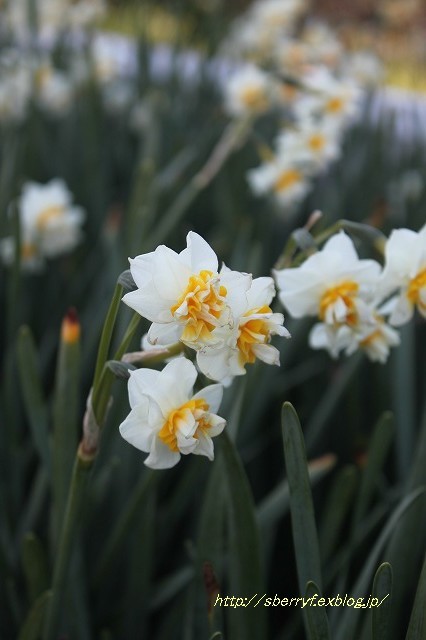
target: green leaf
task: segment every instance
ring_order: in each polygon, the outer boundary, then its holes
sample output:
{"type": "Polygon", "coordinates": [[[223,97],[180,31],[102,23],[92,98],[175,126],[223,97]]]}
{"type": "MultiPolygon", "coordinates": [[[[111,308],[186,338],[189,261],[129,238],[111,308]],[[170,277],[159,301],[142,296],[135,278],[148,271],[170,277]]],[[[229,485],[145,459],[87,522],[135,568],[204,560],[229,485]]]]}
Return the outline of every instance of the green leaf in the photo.
{"type": "MultiPolygon", "coordinates": [[[[308,640],[330,640],[330,636],[328,620],[325,606],[311,606],[308,603],[304,609],[307,622],[307,630],[308,640]]],[[[309,581],[306,587],[305,595],[305,599],[308,599],[316,595],[321,596],[320,590],[313,581],[309,581]]]]}
{"type": "Polygon", "coordinates": [[[286,468],[290,490],[290,501],[293,537],[300,593],[305,593],[305,585],[312,580],[321,587],[321,568],[318,542],[313,504],[309,479],[303,435],[296,412],[290,403],[284,403],[282,410],[282,427],[286,468]]]}
{"type": "Polygon", "coordinates": [[[50,601],[52,595],[51,591],[46,591],[37,599],[30,611],[18,636],[18,640],[39,640],[42,630],[45,613],[47,607],[50,601]]]}
{"type": "Polygon", "coordinates": [[[46,554],[40,540],[33,533],[29,533],[23,538],[22,545],[22,560],[23,570],[25,575],[30,602],[33,603],[47,588],[49,584],[49,574],[46,554]]]}
{"type": "MultiPolygon", "coordinates": [[[[356,595],[366,593],[375,567],[377,564],[380,554],[399,521],[409,508],[425,494],[426,488],[421,488],[414,491],[404,498],[394,510],[388,520],[372,549],[358,579],[351,590],[356,595]]],[[[348,609],[342,616],[336,637],[342,640],[349,640],[355,637],[354,635],[356,628],[358,610],[354,610],[348,609]]]]}
{"type": "Polygon", "coordinates": [[[390,564],[385,561],[377,570],[374,578],[373,587],[373,597],[377,598],[381,605],[372,609],[372,640],[388,640],[389,618],[389,613],[392,606],[392,568],[390,564]]]}
{"type": "Polygon", "coordinates": [[[224,463],[223,456],[219,454],[216,457],[207,487],[200,519],[198,531],[198,537],[195,589],[195,604],[198,615],[196,619],[197,626],[196,637],[200,637],[207,632],[207,613],[209,620],[211,632],[222,627],[222,608],[214,606],[215,592],[215,584],[207,585],[203,578],[206,565],[210,566],[218,581],[217,590],[219,590],[223,579],[225,538],[226,490],[223,480],[224,474],[224,463]]]}
{"type": "Polygon", "coordinates": [[[410,619],[409,626],[407,631],[406,640],[423,640],[426,636],[426,554],[418,584],[416,595],[413,608],[410,619]]]}
{"type": "Polygon", "coordinates": [[[337,473],[333,484],[325,502],[319,533],[319,538],[321,554],[325,567],[326,562],[330,557],[335,549],[338,542],[341,531],[347,515],[353,504],[353,500],[358,484],[359,476],[357,468],[353,466],[346,466],[337,473]]]}
{"type": "Polygon", "coordinates": [[[381,417],[374,429],[369,448],[366,465],[362,472],[360,486],[354,510],[352,525],[354,531],[358,524],[363,518],[370,503],[377,485],[378,477],[388,454],[393,439],[394,427],[394,422],[393,415],[389,412],[385,412],[381,417]]]}
{"type": "Polygon", "coordinates": [[[58,358],[56,370],[53,409],[52,464],[53,480],[52,484],[53,502],[53,528],[54,536],[57,537],[63,519],[77,446],[81,429],[80,404],[80,327],[75,312],[71,309],[63,320],[58,358]]]}
{"type": "Polygon", "coordinates": [[[34,341],[30,329],[24,326],[19,331],[17,347],[18,364],[20,377],[24,400],[24,404],[34,443],[39,456],[50,475],[51,472],[51,462],[48,432],[48,416],[47,409],[43,394],[38,368],[36,351],[34,341]]]}
{"type": "MultiPolygon", "coordinates": [[[[259,598],[265,592],[260,559],[260,542],[253,501],[249,484],[240,460],[231,440],[226,431],[221,436],[219,441],[224,461],[224,476],[222,480],[225,488],[228,505],[230,569],[229,582],[230,595],[250,598],[259,593],[259,598]]],[[[228,616],[229,636],[236,640],[245,640],[250,637],[261,638],[266,636],[266,623],[264,607],[232,608],[228,616]]]]}

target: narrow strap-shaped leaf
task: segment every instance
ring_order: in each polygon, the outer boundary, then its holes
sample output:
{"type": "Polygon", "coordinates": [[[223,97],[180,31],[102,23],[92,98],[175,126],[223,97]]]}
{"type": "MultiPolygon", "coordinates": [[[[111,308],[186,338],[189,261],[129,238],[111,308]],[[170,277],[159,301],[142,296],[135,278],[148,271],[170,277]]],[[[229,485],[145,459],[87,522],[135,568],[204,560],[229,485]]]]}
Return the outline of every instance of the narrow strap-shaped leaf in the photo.
{"type": "Polygon", "coordinates": [[[29,328],[25,326],[20,329],[18,336],[17,350],[19,371],[26,413],[30,427],[34,444],[41,459],[49,474],[51,473],[51,461],[48,434],[48,414],[46,404],[44,398],[38,370],[36,351],[33,338],[29,328]]]}
{"type": "Polygon", "coordinates": [[[53,497],[53,530],[56,538],[63,518],[78,440],[80,427],[79,420],[80,358],[80,325],[75,312],[72,308],[66,315],[62,323],[58,359],[56,371],[53,411],[52,462],[53,481],[52,485],[53,497]]]}
{"type": "Polygon", "coordinates": [[[354,529],[364,516],[372,498],[379,474],[385,461],[392,442],[394,427],[394,422],[393,415],[389,412],[385,412],[381,417],[375,427],[368,450],[367,462],[362,474],[358,497],[356,502],[352,524],[354,529]]]}
{"type": "Polygon", "coordinates": [[[39,640],[41,634],[46,608],[50,600],[52,595],[51,591],[46,591],[36,600],[27,617],[19,633],[18,640],[39,640]]]}
{"type": "MultiPolygon", "coordinates": [[[[421,497],[425,495],[426,488],[421,488],[412,492],[401,501],[392,513],[371,551],[356,583],[352,588],[352,593],[356,596],[361,595],[367,592],[369,584],[380,554],[398,522],[410,507],[421,497]]],[[[356,615],[359,611],[348,609],[341,617],[340,625],[336,634],[337,640],[349,640],[354,638],[356,615]]]]}
{"type": "MultiPolygon", "coordinates": [[[[230,595],[249,599],[255,596],[260,600],[264,593],[264,586],[261,567],[259,535],[250,487],[239,457],[231,440],[225,430],[219,441],[224,460],[224,482],[229,510],[229,533],[230,570],[229,581],[230,595]]],[[[228,623],[230,631],[229,636],[234,640],[245,640],[250,637],[257,638],[266,638],[266,627],[265,608],[253,606],[233,608],[229,614],[228,623]]]]}
{"type": "Polygon", "coordinates": [[[373,597],[377,599],[380,605],[372,609],[372,640],[388,640],[389,618],[389,614],[392,604],[392,569],[390,563],[384,562],[377,570],[374,578],[373,587],[373,597]]]}
{"type": "Polygon", "coordinates": [[[48,587],[49,583],[49,578],[47,560],[45,552],[40,540],[32,533],[28,533],[24,538],[22,542],[22,563],[27,585],[30,602],[34,602],[48,587]]]}
{"type": "MultiPolygon", "coordinates": [[[[330,640],[330,634],[328,620],[325,606],[319,606],[316,601],[313,607],[310,602],[304,607],[307,623],[307,628],[308,640],[330,640]]],[[[321,596],[320,591],[316,584],[311,580],[307,585],[305,595],[305,603],[316,595],[319,597],[321,596]]]]}
{"type": "Polygon", "coordinates": [[[225,542],[226,490],[223,482],[224,472],[224,464],[223,455],[218,454],[216,458],[212,472],[210,476],[203,504],[198,531],[198,537],[196,577],[195,583],[200,597],[195,600],[197,615],[195,619],[197,636],[205,635],[208,621],[210,626],[210,633],[222,628],[222,608],[215,606],[216,598],[220,591],[220,583],[222,579],[225,542]],[[210,573],[214,578],[207,583],[205,579],[205,569],[208,565],[210,573]]]}
{"type": "Polygon", "coordinates": [[[406,640],[423,640],[426,636],[426,554],[419,580],[414,604],[410,619],[409,626],[407,631],[406,640]]]}
{"type": "Polygon", "coordinates": [[[353,497],[355,494],[359,478],[358,471],[354,466],[345,466],[337,473],[329,494],[325,503],[319,530],[319,537],[321,556],[325,566],[328,558],[332,555],[337,543],[346,517],[353,504],[353,497]]]}
{"type": "Polygon", "coordinates": [[[313,580],[321,589],[321,570],[318,541],[312,497],[309,479],[304,441],[302,431],[296,411],[290,403],[284,403],[282,410],[282,427],[286,468],[290,492],[290,502],[293,537],[300,593],[304,594],[306,584],[313,580]]]}

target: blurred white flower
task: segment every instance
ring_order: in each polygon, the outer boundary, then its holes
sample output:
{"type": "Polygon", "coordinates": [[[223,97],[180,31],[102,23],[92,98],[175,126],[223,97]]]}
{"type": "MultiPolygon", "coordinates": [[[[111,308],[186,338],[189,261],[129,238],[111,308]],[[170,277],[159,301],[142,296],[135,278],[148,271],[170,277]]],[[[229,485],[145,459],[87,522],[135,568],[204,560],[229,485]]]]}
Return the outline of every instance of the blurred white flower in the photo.
{"type": "Polygon", "coordinates": [[[237,272],[226,270],[218,272],[218,261],[214,252],[205,240],[195,233],[191,231],[187,237],[187,248],[178,254],[164,245],[160,245],[154,252],[138,256],[134,259],[130,259],[130,269],[138,290],[127,293],[122,299],[125,303],[153,323],[149,331],[149,339],[152,344],[166,344],[181,341],[195,349],[199,349],[204,344],[216,341],[214,329],[221,326],[232,326],[233,322],[229,304],[239,305],[251,283],[251,276],[237,272]]]}
{"type": "MultiPolygon", "coordinates": [[[[55,179],[45,185],[31,182],[24,184],[23,192],[18,203],[21,231],[21,259],[23,267],[30,269],[41,265],[44,258],[51,258],[70,251],[78,244],[81,238],[81,225],[84,219],[84,213],[82,209],[72,204],[72,195],[62,180],[55,179]]],[[[13,258],[13,241],[6,238],[2,248],[2,256],[5,263],[10,263],[13,258]]]]}
{"type": "Polygon", "coordinates": [[[343,65],[342,75],[345,77],[351,77],[357,82],[366,87],[374,87],[378,85],[383,81],[385,73],[383,64],[377,56],[368,51],[357,51],[359,52],[354,52],[347,56],[343,65]]]}
{"type": "Polygon", "coordinates": [[[257,115],[263,113],[271,108],[274,90],[274,86],[269,75],[254,65],[247,65],[240,70],[232,74],[227,80],[224,89],[225,110],[232,116],[239,116],[247,113],[251,113],[257,115]]]}
{"type": "Polygon", "coordinates": [[[353,82],[337,80],[325,67],[317,67],[308,74],[303,77],[302,81],[308,92],[308,93],[301,96],[294,106],[296,115],[300,119],[311,116],[326,118],[339,122],[346,123],[350,121],[359,114],[361,103],[362,92],[359,86],[353,82]]]}
{"type": "Polygon", "coordinates": [[[334,330],[346,324],[352,328],[373,321],[371,309],[369,305],[373,298],[381,269],[380,265],[374,260],[359,259],[352,241],[343,231],[328,240],[322,250],[308,257],[300,267],[274,271],[281,302],[294,317],[315,316],[334,330]]]}
{"type": "Polygon", "coordinates": [[[45,61],[36,68],[35,75],[35,85],[36,99],[39,106],[50,114],[58,116],[65,115],[70,109],[72,105],[74,97],[74,86],[72,80],[66,73],[58,71],[52,67],[49,61],[45,61]]]}
{"type": "Polygon", "coordinates": [[[299,158],[303,158],[307,165],[312,167],[315,171],[323,169],[331,162],[337,159],[341,153],[340,136],[340,129],[334,121],[320,119],[314,120],[309,118],[299,121],[295,129],[284,130],[276,139],[276,147],[278,155],[291,158],[295,157],[299,158]]]}
{"type": "Polygon", "coordinates": [[[421,315],[426,319],[426,224],[417,232],[403,228],[392,231],[385,249],[385,265],[381,285],[384,295],[397,292],[396,296],[391,302],[391,308],[390,323],[395,326],[399,326],[408,322],[412,317],[416,307],[421,315]]]}
{"type": "Polygon", "coordinates": [[[274,31],[290,30],[294,27],[295,21],[306,8],[306,4],[305,0],[258,0],[250,6],[249,14],[249,18],[259,27],[265,26],[274,31]]]}
{"type": "Polygon", "coordinates": [[[254,169],[248,171],[247,176],[248,181],[251,188],[255,194],[260,195],[270,193],[274,196],[278,203],[286,207],[300,202],[306,195],[310,188],[310,183],[306,176],[306,161],[305,157],[300,158],[288,157],[285,155],[278,155],[273,160],[266,162],[254,169]]]}
{"type": "Polygon", "coordinates": [[[250,288],[247,292],[244,306],[237,308],[232,308],[234,319],[234,326],[230,329],[220,328],[216,330],[225,334],[221,346],[205,347],[197,353],[197,363],[201,372],[211,379],[220,381],[227,385],[231,381],[232,377],[246,374],[245,365],[254,363],[257,358],[268,364],[279,365],[279,351],[270,342],[273,335],[289,338],[290,334],[283,325],[284,319],[282,313],[274,313],[270,307],[271,302],[275,295],[275,288],[272,278],[262,277],[253,280],[250,288]]]}
{"type": "Polygon", "coordinates": [[[353,328],[349,326],[342,326],[335,330],[324,323],[317,323],[310,332],[309,341],[310,347],[318,349],[323,348],[329,351],[331,357],[337,357],[343,349],[348,356],[359,350],[364,351],[369,359],[374,362],[385,363],[389,356],[391,348],[400,345],[400,337],[397,331],[388,325],[383,317],[376,313],[372,312],[370,321],[353,328]]]}
{"type": "Polygon", "coordinates": [[[181,456],[192,453],[205,456],[213,461],[214,455],[213,438],[222,432],[226,424],[224,419],[216,415],[222,399],[223,389],[219,384],[210,385],[193,395],[193,387],[197,377],[197,370],[191,362],[184,358],[179,358],[167,364],[161,372],[149,369],[141,369],[131,372],[128,387],[131,412],[119,428],[123,438],[137,448],[150,454],[145,461],[146,466],[156,469],[164,469],[172,467],[179,461],[181,456]]]}

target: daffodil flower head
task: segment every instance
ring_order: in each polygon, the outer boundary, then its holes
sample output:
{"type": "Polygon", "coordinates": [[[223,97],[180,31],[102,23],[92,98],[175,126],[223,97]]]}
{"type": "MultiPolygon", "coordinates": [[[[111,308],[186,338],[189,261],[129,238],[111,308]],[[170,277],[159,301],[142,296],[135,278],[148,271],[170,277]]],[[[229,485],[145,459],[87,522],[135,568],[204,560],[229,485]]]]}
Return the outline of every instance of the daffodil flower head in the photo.
{"type": "Polygon", "coordinates": [[[352,240],[342,231],[328,240],[322,250],[308,257],[300,267],[278,270],[274,272],[278,286],[280,300],[294,317],[315,316],[330,327],[335,329],[344,325],[354,328],[371,319],[371,309],[368,303],[373,297],[381,269],[380,265],[374,260],[359,259],[352,240]]]}
{"type": "Polygon", "coordinates": [[[199,349],[205,344],[213,343],[218,338],[214,330],[219,327],[231,327],[233,322],[229,304],[239,304],[251,282],[251,276],[227,270],[218,272],[218,260],[213,250],[202,237],[191,231],[187,237],[187,248],[178,254],[162,244],[153,252],[130,259],[130,269],[138,289],[125,295],[122,301],[153,323],[147,336],[151,344],[169,344],[180,340],[192,348],[199,349]]]}
{"type": "Polygon", "coordinates": [[[210,385],[193,395],[193,388],[198,374],[195,366],[186,358],[178,358],[168,363],[161,372],[149,369],[139,369],[131,372],[128,387],[131,412],[119,428],[123,438],[137,448],[150,454],[145,461],[146,466],[156,469],[164,469],[172,467],[177,464],[182,455],[194,454],[206,456],[211,461],[215,455],[212,439],[223,431],[226,421],[216,414],[222,401],[223,387],[219,384],[210,385]]]}
{"type": "Polygon", "coordinates": [[[232,308],[234,319],[234,328],[224,338],[220,347],[214,348],[207,346],[197,353],[197,363],[201,371],[208,377],[215,380],[219,380],[226,385],[231,381],[233,376],[244,375],[246,372],[245,365],[254,363],[258,359],[268,364],[279,365],[279,352],[277,348],[270,344],[272,335],[277,335],[289,338],[290,334],[283,325],[284,319],[282,313],[274,313],[270,306],[275,294],[275,288],[272,278],[262,277],[253,280],[250,288],[247,292],[245,306],[238,308],[232,308]]]}
{"type": "MultiPolygon", "coordinates": [[[[55,179],[44,185],[32,182],[24,184],[22,195],[18,202],[21,230],[21,261],[24,269],[36,269],[42,266],[45,258],[52,258],[72,250],[80,241],[82,236],[81,227],[84,220],[84,213],[82,209],[72,204],[72,195],[62,179],[55,179]]],[[[12,238],[5,238],[2,243],[2,256],[5,262],[9,264],[13,259],[14,251],[12,238]]]]}
{"type": "Polygon", "coordinates": [[[385,265],[381,285],[386,293],[397,292],[393,300],[390,318],[390,323],[395,326],[399,326],[408,322],[412,317],[416,308],[422,316],[426,319],[426,224],[417,232],[407,229],[397,229],[392,232],[385,248],[385,265]]]}

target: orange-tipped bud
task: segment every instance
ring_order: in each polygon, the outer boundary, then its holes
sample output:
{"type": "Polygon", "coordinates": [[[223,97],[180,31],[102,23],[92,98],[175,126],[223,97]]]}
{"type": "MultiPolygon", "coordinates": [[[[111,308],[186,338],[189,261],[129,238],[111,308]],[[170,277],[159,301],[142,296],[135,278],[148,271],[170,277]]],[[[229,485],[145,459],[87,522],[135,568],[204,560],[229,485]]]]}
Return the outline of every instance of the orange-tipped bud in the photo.
{"type": "Polygon", "coordinates": [[[79,341],[80,335],[80,323],[79,323],[76,311],[74,308],[70,308],[64,318],[62,323],[61,330],[61,339],[64,343],[69,344],[74,344],[79,341]]]}

